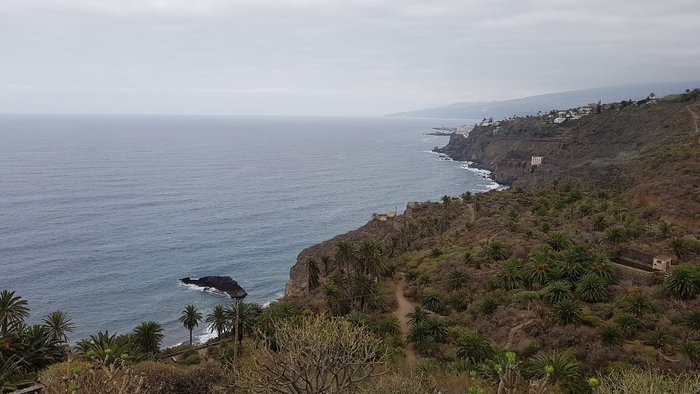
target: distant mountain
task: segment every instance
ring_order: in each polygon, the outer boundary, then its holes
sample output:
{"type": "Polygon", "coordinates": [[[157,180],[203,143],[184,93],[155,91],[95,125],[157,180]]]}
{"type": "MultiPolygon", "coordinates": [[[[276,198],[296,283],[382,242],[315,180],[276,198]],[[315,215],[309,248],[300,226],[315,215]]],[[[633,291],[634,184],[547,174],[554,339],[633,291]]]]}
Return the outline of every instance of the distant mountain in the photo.
{"type": "Polygon", "coordinates": [[[653,92],[659,97],[670,94],[682,92],[686,89],[700,88],[700,81],[686,81],[684,82],[667,82],[626,85],[552,93],[501,101],[483,102],[472,103],[468,102],[457,103],[445,106],[392,114],[386,116],[401,117],[423,117],[469,119],[493,118],[498,119],[513,116],[533,115],[540,111],[547,112],[553,109],[564,109],[601,101],[606,102],[612,102],[630,99],[637,100],[645,97],[653,92]]]}

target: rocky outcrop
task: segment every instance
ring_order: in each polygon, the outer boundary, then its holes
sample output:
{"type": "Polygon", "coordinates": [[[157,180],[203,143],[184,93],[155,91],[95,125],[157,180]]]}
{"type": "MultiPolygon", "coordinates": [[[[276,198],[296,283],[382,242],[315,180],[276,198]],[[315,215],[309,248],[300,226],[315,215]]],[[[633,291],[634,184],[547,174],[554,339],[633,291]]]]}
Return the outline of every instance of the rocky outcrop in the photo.
{"type": "Polygon", "coordinates": [[[180,281],[186,284],[189,284],[204,288],[205,290],[214,289],[227,294],[232,298],[237,299],[241,299],[247,297],[247,292],[234,280],[228,276],[207,276],[199,278],[193,278],[189,277],[180,279],[180,281]]]}
{"type": "MultiPolygon", "coordinates": [[[[381,242],[385,241],[387,236],[402,223],[406,215],[410,215],[410,205],[406,213],[395,218],[384,221],[372,220],[358,229],[346,233],[307,248],[300,252],[295,263],[290,270],[290,275],[285,288],[285,297],[295,297],[305,295],[308,291],[308,263],[309,259],[315,259],[320,267],[322,257],[327,256],[331,258],[336,254],[336,245],[340,241],[356,242],[366,240],[381,242]]],[[[329,273],[321,271],[321,276],[324,277],[329,273]]]]}

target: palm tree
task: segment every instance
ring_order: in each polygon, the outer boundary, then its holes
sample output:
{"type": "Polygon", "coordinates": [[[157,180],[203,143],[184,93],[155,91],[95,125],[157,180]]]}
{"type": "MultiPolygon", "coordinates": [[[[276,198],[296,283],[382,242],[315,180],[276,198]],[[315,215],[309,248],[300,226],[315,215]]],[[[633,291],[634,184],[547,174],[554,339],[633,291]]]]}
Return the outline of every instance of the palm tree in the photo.
{"type": "Polygon", "coordinates": [[[9,331],[12,328],[17,324],[23,322],[29,315],[29,310],[27,301],[22,299],[20,296],[16,296],[14,291],[3,290],[0,294],[0,334],[6,335],[9,331]]]}
{"type": "Polygon", "coordinates": [[[215,305],[211,314],[207,315],[205,322],[208,323],[208,329],[211,331],[216,331],[217,335],[217,339],[221,337],[222,333],[226,331],[227,323],[227,315],[226,311],[222,305],[219,304],[215,305]]]}
{"type": "Polygon", "coordinates": [[[579,303],[573,300],[566,299],[561,301],[554,305],[555,312],[560,323],[565,324],[572,324],[577,325],[581,324],[583,320],[581,308],[579,303]]]}
{"type": "Polygon", "coordinates": [[[565,233],[557,231],[553,231],[548,234],[549,239],[545,242],[555,251],[560,251],[570,246],[571,245],[571,241],[569,237],[565,233]]]}
{"type": "Polygon", "coordinates": [[[325,255],[321,257],[321,261],[323,268],[323,272],[325,276],[329,275],[330,264],[331,260],[329,256],[325,255]]]}
{"type": "Polygon", "coordinates": [[[673,271],[672,275],[665,280],[663,284],[663,288],[666,292],[679,299],[691,299],[700,293],[700,269],[688,267],[678,267],[673,271]]]}
{"type": "Polygon", "coordinates": [[[516,288],[521,287],[523,283],[522,276],[518,267],[512,265],[508,265],[498,272],[495,277],[495,285],[506,290],[512,290],[516,288]]]}
{"type": "Polygon", "coordinates": [[[315,259],[309,258],[307,263],[308,265],[308,290],[312,290],[318,287],[320,283],[319,280],[319,268],[317,263],[315,259]]]}
{"type": "Polygon", "coordinates": [[[567,392],[580,392],[580,388],[576,390],[576,386],[580,384],[581,378],[579,370],[579,365],[574,357],[567,353],[561,353],[553,352],[551,353],[540,353],[530,358],[524,365],[522,374],[527,379],[533,380],[536,379],[548,379],[553,383],[560,385],[567,392]]]}
{"type": "Polygon", "coordinates": [[[543,289],[543,298],[549,302],[553,304],[557,303],[563,300],[571,298],[571,284],[566,281],[557,281],[550,283],[547,287],[543,289]]]}
{"type": "Polygon", "coordinates": [[[438,313],[445,313],[445,301],[443,296],[439,292],[435,291],[427,291],[421,300],[422,305],[429,310],[438,313]]]}
{"type": "Polygon", "coordinates": [[[361,267],[361,271],[366,274],[369,274],[376,278],[384,274],[385,268],[381,247],[375,243],[370,241],[362,241],[356,251],[358,255],[361,267]]]}
{"type": "Polygon", "coordinates": [[[581,277],[576,287],[576,295],[582,300],[586,302],[603,302],[608,296],[607,287],[605,281],[595,274],[588,274],[581,277]]]}
{"type": "Polygon", "coordinates": [[[457,357],[467,360],[475,364],[478,364],[491,359],[495,356],[495,352],[489,339],[478,332],[470,331],[461,338],[457,346],[457,357]]]}
{"type": "Polygon", "coordinates": [[[202,315],[197,309],[195,305],[189,304],[185,308],[182,312],[179,320],[188,331],[189,329],[189,343],[192,347],[192,333],[202,319],[202,315]]]}
{"type": "Polygon", "coordinates": [[[630,296],[625,300],[625,309],[627,312],[639,317],[643,315],[648,312],[653,312],[658,308],[653,302],[647,295],[638,293],[630,296]]]}
{"type": "Polygon", "coordinates": [[[249,303],[239,300],[235,300],[230,307],[225,310],[226,316],[232,330],[237,337],[239,344],[242,342],[245,333],[252,333],[255,325],[255,323],[262,312],[262,308],[258,305],[253,303],[249,303]],[[237,328],[236,326],[236,322],[238,322],[237,328]]]}
{"type": "Polygon", "coordinates": [[[349,274],[351,266],[354,262],[356,257],[356,250],[355,245],[349,242],[345,241],[339,241],[337,244],[337,249],[335,257],[336,262],[339,267],[344,266],[347,272],[349,274]]]}
{"type": "Polygon", "coordinates": [[[67,342],[68,338],[67,333],[73,332],[74,325],[73,325],[70,317],[63,311],[57,310],[47,315],[43,320],[43,325],[48,328],[53,339],[63,342],[67,342]]]}
{"type": "Polygon", "coordinates": [[[505,260],[508,256],[508,249],[504,242],[496,241],[487,246],[485,251],[488,257],[494,260],[505,260]]]}
{"type": "Polygon", "coordinates": [[[667,242],[669,246],[674,253],[679,259],[681,258],[690,251],[690,248],[687,241],[685,239],[677,237],[673,237],[672,239],[667,242]]]}
{"type": "Polygon", "coordinates": [[[468,275],[461,271],[453,271],[448,274],[448,283],[451,289],[456,290],[461,288],[466,285],[469,279],[468,275]]]}
{"type": "Polygon", "coordinates": [[[415,305],[413,311],[414,312],[409,312],[406,316],[409,325],[415,325],[419,324],[423,322],[428,318],[428,314],[418,305],[415,305]]]}
{"type": "Polygon", "coordinates": [[[136,345],[145,353],[149,354],[153,354],[157,353],[164,338],[163,329],[160,324],[154,321],[144,321],[134,329],[132,339],[136,345]]]}

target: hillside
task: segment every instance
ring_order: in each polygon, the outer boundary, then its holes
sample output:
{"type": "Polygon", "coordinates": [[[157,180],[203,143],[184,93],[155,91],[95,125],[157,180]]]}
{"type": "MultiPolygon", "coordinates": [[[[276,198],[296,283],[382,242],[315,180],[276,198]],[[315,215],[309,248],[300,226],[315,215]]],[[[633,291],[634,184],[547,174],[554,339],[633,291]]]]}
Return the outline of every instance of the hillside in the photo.
{"type": "Polygon", "coordinates": [[[612,102],[631,99],[638,100],[647,96],[650,92],[654,92],[657,96],[661,96],[700,86],[700,81],[685,81],[683,82],[649,83],[598,88],[552,93],[500,101],[482,102],[464,102],[438,107],[392,114],[387,116],[410,117],[453,118],[460,119],[479,119],[492,117],[498,119],[514,116],[536,115],[538,111],[547,112],[556,108],[566,108],[579,106],[600,101],[607,102],[612,102]]]}
{"type": "Polygon", "coordinates": [[[554,124],[557,115],[519,118],[477,127],[466,137],[453,134],[447,147],[437,150],[460,160],[469,160],[493,171],[497,181],[511,184],[510,190],[443,198],[441,202],[410,203],[404,214],[390,220],[373,220],[358,229],[303,250],[291,270],[284,300],[314,312],[343,316],[381,336],[392,349],[405,355],[394,363],[397,370],[422,370],[434,387],[444,393],[463,392],[464,388],[490,387],[498,378],[492,363],[512,365],[530,385],[550,384],[544,392],[591,392],[583,377],[598,376],[605,381],[607,374],[653,364],[656,373],[679,374],[700,368],[698,322],[700,306],[699,221],[700,133],[695,129],[700,105],[698,93],[636,103],[609,103],[585,116],[554,124]],[[535,373],[537,363],[569,365],[571,375],[554,378],[535,373]],[[668,271],[655,271],[650,266],[652,256],[673,261],[668,271]],[[691,293],[676,294],[678,282],[687,281],[691,293]],[[523,363],[507,361],[506,351],[512,351],[523,363]],[[531,156],[543,156],[542,165],[532,167],[531,156]],[[413,307],[411,314],[399,313],[413,307]]]}
{"type": "Polygon", "coordinates": [[[685,102],[671,96],[665,99],[650,102],[644,105],[605,105],[599,115],[594,113],[576,120],[570,119],[561,124],[553,124],[549,116],[516,118],[487,126],[476,126],[467,138],[453,134],[448,145],[437,150],[458,160],[473,161],[479,166],[491,170],[496,181],[529,190],[549,189],[554,183],[575,185],[582,188],[603,188],[619,191],[630,207],[651,216],[697,228],[700,224],[700,159],[698,119],[694,114],[700,113],[700,106],[697,101],[685,102]],[[543,156],[542,164],[534,167],[529,164],[532,156],[543,156]]]}

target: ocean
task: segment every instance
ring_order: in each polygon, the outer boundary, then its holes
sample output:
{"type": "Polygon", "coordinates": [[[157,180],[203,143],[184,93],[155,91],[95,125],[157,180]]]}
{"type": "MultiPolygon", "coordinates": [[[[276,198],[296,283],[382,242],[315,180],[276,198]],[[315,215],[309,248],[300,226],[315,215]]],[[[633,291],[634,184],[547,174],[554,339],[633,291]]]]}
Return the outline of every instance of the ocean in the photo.
{"type": "MultiPolygon", "coordinates": [[[[102,330],[126,333],[143,320],[155,320],[164,326],[167,346],[183,342],[189,334],[177,320],[185,305],[193,303],[206,315],[215,304],[231,302],[228,297],[179,284],[178,279],[186,276],[229,275],[248,291],[247,301],[265,304],[281,296],[291,267],[302,249],[368,222],[373,212],[402,211],[410,201],[438,200],[441,196],[490,190],[498,185],[463,163],[449,161],[428,151],[447,143],[448,137],[423,135],[432,127],[462,123],[454,120],[381,118],[299,117],[270,117],[1,115],[0,120],[0,289],[14,290],[29,302],[32,322],[39,322],[44,315],[58,308],[69,313],[76,326],[71,343],[102,330]]],[[[195,332],[201,341],[208,336],[203,323],[195,332]]]]}

